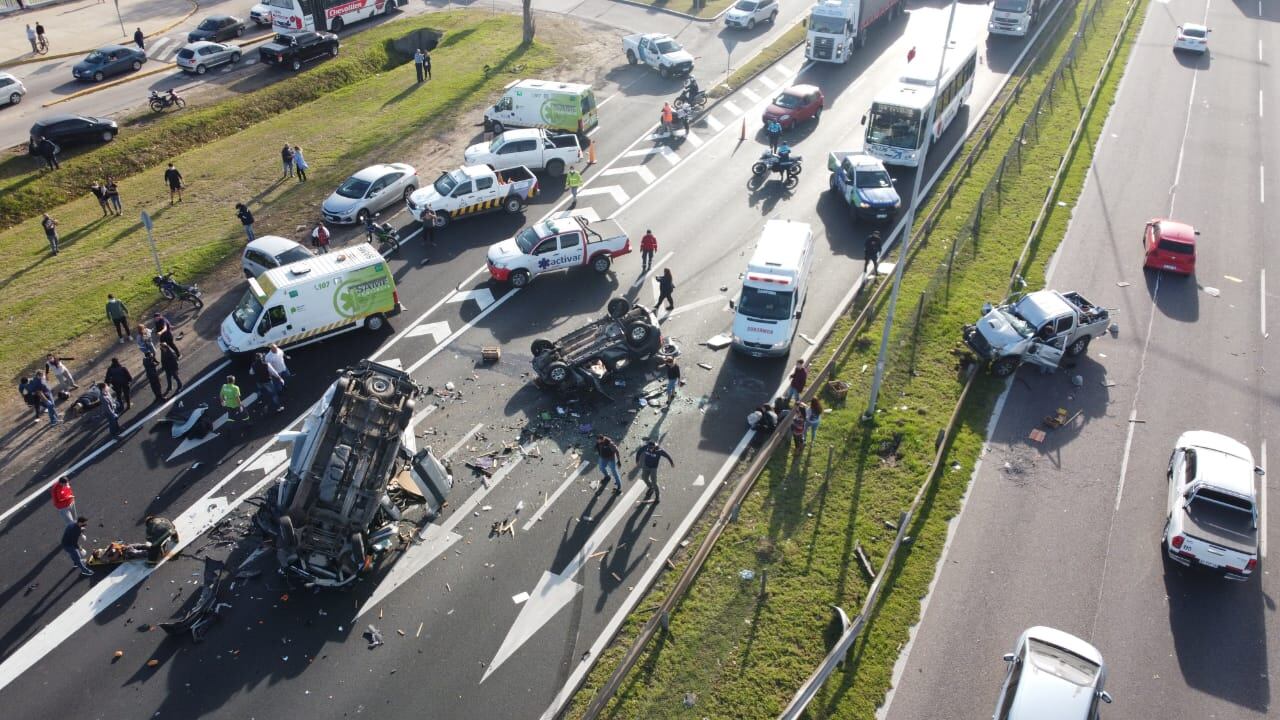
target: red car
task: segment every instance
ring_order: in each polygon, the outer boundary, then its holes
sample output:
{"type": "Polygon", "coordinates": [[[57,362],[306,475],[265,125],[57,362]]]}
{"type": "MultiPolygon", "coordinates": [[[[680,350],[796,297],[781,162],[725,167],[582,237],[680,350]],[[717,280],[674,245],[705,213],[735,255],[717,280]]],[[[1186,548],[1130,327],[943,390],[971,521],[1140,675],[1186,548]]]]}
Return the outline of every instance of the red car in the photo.
{"type": "Polygon", "coordinates": [[[778,120],[784,129],[789,129],[807,120],[818,120],[824,106],[824,95],[815,85],[795,85],[782,90],[765,110],[762,116],[762,123],[766,125],[772,120],[778,120]]]}
{"type": "Polygon", "coordinates": [[[1144,267],[1187,275],[1191,275],[1195,273],[1196,237],[1200,234],[1190,225],[1169,219],[1155,218],[1146,223],[1143,239],[1145,254],[1144,267]]]}

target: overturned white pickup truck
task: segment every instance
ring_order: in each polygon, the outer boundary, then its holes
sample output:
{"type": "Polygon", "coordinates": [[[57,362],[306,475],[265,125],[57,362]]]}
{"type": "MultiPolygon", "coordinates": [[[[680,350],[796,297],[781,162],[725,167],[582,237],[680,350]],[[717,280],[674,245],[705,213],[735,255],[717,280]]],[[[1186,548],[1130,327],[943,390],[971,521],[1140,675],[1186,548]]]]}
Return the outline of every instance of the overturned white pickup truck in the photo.
{"type": "Polygon", "coordinates": [[[1110,324],[1110,318],[1107,310],[1084,299],[1079,293],[1044,290],[1030,293],[995,307],[985,303],[982,318],[975,324],[964,326],[963,338],[967,346],[980,358],[989,363],[993,374],[999,377],[1009,376],[1025,361],[1055,370],[1064,356],[1078,356],[1084,354],[1093,338],[1104,334],[1110,324]]]}

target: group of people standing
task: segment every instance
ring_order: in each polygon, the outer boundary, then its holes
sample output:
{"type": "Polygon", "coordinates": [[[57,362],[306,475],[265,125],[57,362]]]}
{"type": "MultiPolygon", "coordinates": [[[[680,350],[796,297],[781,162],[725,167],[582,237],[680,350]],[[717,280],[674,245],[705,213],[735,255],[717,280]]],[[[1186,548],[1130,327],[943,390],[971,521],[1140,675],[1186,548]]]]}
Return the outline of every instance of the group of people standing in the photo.
{"type": "Polygon", "coordinates": [[[801,400],[808,379],[809,369],[804,360],[798,360],[789,378],[789,383],[785,393],[771,404],[762,404],[747,416],[748,428],[754,431],[750,446],[759,449],[777,428],[780,419],[788,410],[792,410],[790,430],[793,446],[798,455],[803,452],[806,442],[815,440],[824,411],[821,401],[816,396],[806,403],[801,400]]]}
{"type": "Polygon", "coordinates": [[[290,145],[287,141],[281,149],[281,157],[283,173],[282,178],[296,177],[299,182],[307,181],[306,171],[310,168],[299,145],[290,145]]]}

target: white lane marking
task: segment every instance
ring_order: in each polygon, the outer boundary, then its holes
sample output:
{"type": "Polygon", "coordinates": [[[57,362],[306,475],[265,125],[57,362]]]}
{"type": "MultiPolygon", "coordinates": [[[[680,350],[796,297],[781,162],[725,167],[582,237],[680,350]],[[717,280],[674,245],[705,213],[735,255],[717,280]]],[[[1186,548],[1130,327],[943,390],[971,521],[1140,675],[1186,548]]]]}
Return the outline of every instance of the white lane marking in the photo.
{"type": "Polygon", "coordinates": [[[693,483],[693,486],[698,487],[705,486],[706,482],[705,481],[705,476],[700,474],[697,477],[693,483]]]}
{"type": "Polygon", "coordinates": [[[614,99],[618,97],[622,93],[614,93],[604,100],[597,103],[597,109],[612,101],[614,99]]]}
{"type": "Polygon", "coordinates": [[[439,408],[440,406],[431,404],[411,417],[410,422],[402,433],[402,443],[410,456],[415,455],[418,451],[416,428],[419,423],[439,408]]]}
{"type": "Polygon", "coordinates": [[[1265,268],[1260,270],[1260,326],[1262,337],[1265,339],[1269,337],[1267,329],[1266,308],[1266,299],[1265,268]]]}
{"type": "Polygon", "coordinates": [[[1267,489],[1267,478],[1266,474],[1267,462],[1267,445],[1265,437],[1261,442],[1260,453],[1260,466],[1264,472],[1261,478],[1260,511],[1260,554],[1262,559],[1265,559],[1267,554],[1267,533],[1266,529],[1267,519],[1266,507],[1267,489]]]}
{"type": "Polygon", "coordinates": [[[1265,204],[1265,166],[1260,165],[1259,169],[1260,173],[1260,204],[1265,204]]]}
{"type": "Polygon", "coordinates": [[[748,87],[743,86],[739,92],[754,104],[758,103],[762,100],[761,96],[753,91],[748,87]]]}
{"type": "MultiPolygon", "coordinates": [[[[402,339],[407,336],[410,331],[442,306],[451,300],[453,296],[459,292],[457,289],[472,282],[478,275],[487,270],[487,266],[480,266],[472,274],[455,286],[455,290],[448,293],[417,318],[409,325],[372,354],[369,359],[375,361],[402,339]]],[[[420,227],[405,237],[404,242],[408,242],[422,232],[420,227]]]]}
{"type": "Polygon", "coordinates": [[[708,126],[710,126],[713,132],[717,132],[724,128],[724,124],[720,122],[717,118],[712,115],[707,115],[704,119],[708,126]]]}
{"type": "Polygon", "coordinates": [[[445,349],[455,340],[485,318],[492,312],[509,300],[519,294],[520,289],[513,289],[486,307],[474,318],[468,322],[409,367],[406,372],[411,374],[436,355],[445,349]]]}
{"type": "MultiPolygon", "coordinates": [[[[1258,44],[1258,61],[1262,63],[1263,57],[1263,42],[1259,37],[1258,44]]],[[[1261,0],[1258,1],[1261,2],[1261,0]]]]}
{"type": "Polygon", "coordinates": [[[441,339],[448,336],[451,332],[449,324],[447,320],[430,323],[425,323],[412,328],[406,337],[417,337],[425,335],[430,335],[438,345],[441,341],[441,339]]]}
{"type": "Polygon", "coordinates": [[[638,166],[628,166],[611,168],[600,173],[601,176],[608,176],[628,174],[638,174],[645,184],[652,184],[655,180],[655,175],[646,166],[640,165],[638,166]]]}
{"type": "Polygon", "coordinates": [[[572,217],[582,217],[589,223],[599,222],[601,218],[593,208],[586,207],[584,208],[574,208],[553,213],[553,217],[561,218],[572,217]]]}
{"type": "Polygon", "coordinates": [[[530,517],[528,521],[521,527],[522,532],[527,532],[539,521],[542,516],[551,506],[573,483],[579,477],[593,465],[590,461],[583,461],[576,469],[569,474],[561,484],[530,517]]]}
{"type": "Polygon", "coordinates": [[[681,305],[670,311],[665,315],[664,320],[701,307],[718,302],[723,303],[727,303],[727,298],[720,296],[713,296],[690,303],[681,305]]]}
{"type": "MultiPolygon", "coordinates": [[[[0,524],[32,501],[45,498],[53,484],[62,474],[73,475],[85,466],[92,462],[100,455],[116,446],[118,441],[110,439],[67,469],[52,475],[48,482],[38,487],[0,515],[0,524]]],[[[229,361],[224,359],[199,377],[186,383],[183,390],[142,418],[123,428],[122,436],[126,438],[132,433],[157,415],[167,410],[178,400],[228,366],[229,361]]]]}
{"type": "Polygon", "coordinates": [[[661,155],[670,165],[674,166],[680,162],[680,156],[669,147],[665,145],[628,151],[621,156],[624,157],[634,157],[647,156],[655,154],[661,155]]]}
{"type": "Polygon", "coordinates": [[[1187,113],[1184,125],[1184,132],[1180,144],[1173,183],[1169,190],[1170,201],[1168,217],[1173,217],[1174,201],[1180,177],[1193,110],[1196,86],[1198,78],[1198,68],[1194,72],[1187,104],[1187,113]]]}
{"type": "Polygon", "coordinates": [[[757,79],[760,83],[764,85],[770,90],[777,88],[778,83],[767,76],[767,75],[762,74],[757,77],[757,79]]]}
{"type": "Polygon", "coordinates": [[[597,187],[579,190],[578,197],[582,198],[599,195],[609,195],[617,204],[622,205],[626,203],[629,198],[628,193],[619,185],[597,187]]]}
{"type": "Polygon", "coordinates": [[[789,82],[796,73],[787,66],[781,63],[775,63],[774,69],[780,73],[784,78],[784,80],[789,82]]]}
{"type": "Polygon", "coordinates": [[[686,133],[685,139],[695,148],[699,147],[705,142],[700,137],[691,130],[686,133]]]}
{"type": "Polygon", "coordinates": [[[673,251],[669,251],[659,259],[656,263],[652,263],[649,271],[641,273],[632,284],[631,288],[634,289],[640,285],[651,272],[656,272],[656,269],[660,267],[670,259],[673,254],[673,251]]]}
{"type": "Polygon", "coordinates": [[[1158,305],[1158,296],[1162,274],[1157,273],[1155,283],[1151,296],[1151,309],[1139,365],[1134,384],[1134,391],[1128,425],[1114,507],[1117,512],[1120,507],[1127,474],[1132,442],[1137,422],[1137,407],[1141,392],[1146,360],[1153,332],[1154,319],[1158,305]]]}
{"type": "Polygon", "coordinates": [[[455,453],[478,432],[483,428],[484,423],[478,423],[459,439],[441,458],[443,460],[450,458],[455,453]]]}
{"type": "Polygon", "coordinates": [[[1258,95],[1258,111],[1260,119],[1264,117],[1264,94],[1262,89],[1260,89],[1258,95]]]}
{"type": "Polygon", "coordinates": [[[732,114],[735,118],[743,114],[742,109],[730,100],[726,100],[721,105],[732,114]]]}

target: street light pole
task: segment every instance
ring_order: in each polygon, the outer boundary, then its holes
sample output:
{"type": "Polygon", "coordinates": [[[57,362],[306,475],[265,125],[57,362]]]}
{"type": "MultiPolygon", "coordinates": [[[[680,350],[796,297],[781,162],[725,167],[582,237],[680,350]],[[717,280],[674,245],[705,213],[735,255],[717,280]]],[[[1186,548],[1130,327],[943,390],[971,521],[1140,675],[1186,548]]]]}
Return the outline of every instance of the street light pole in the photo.
{"type": "Polygon", "coordinates": [[[122,32],[122,36],[127,36],[127,32],[123,23],[122,17],[120,12],[119,3],[120,0],[114,0],[114,4],[118,19],[122,32]]]}
{"type": "Polygon", "coordinates": [[[933,86],[935,94],[934,101],[930,103],[923,128],[924,135],[918,159],[909,209],[903,226],[901,248],[894,271],[894,279],[868,404],[864,419],[874,418],[885,367],[888,348],[900,286],[910,245],[913,224],[918,203],[922,178],[925,173],[925,162],[931,142],[937,96],[941,79],[945,66],[945,59],[956,12],[957,0],[952,0],[944,39],[933,86]]]}

